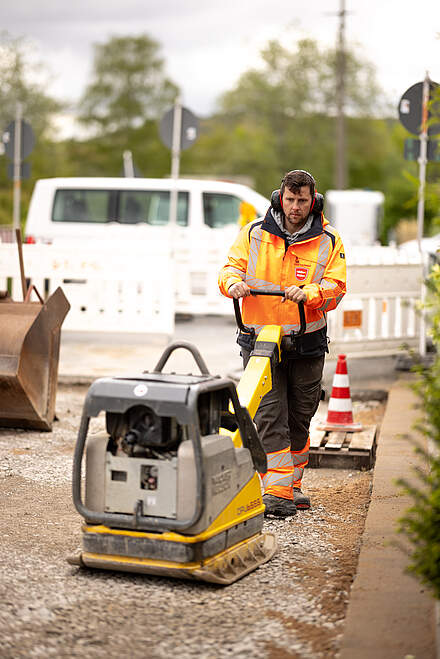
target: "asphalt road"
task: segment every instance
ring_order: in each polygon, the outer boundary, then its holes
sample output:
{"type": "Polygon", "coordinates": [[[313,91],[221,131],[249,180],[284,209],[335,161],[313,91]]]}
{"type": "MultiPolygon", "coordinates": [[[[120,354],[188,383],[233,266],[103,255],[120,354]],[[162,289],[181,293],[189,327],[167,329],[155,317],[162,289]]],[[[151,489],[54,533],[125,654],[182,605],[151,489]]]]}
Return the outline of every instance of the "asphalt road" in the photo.
{"type": "MultiPolygon", "coordinates": [[[[169,340],[191,342],[197,347],[211,372],[224,376],[229,375],[240,376],[241,360],[236,342],[236,329],[235,320],[231,313],[231,317],[215,316],[195,316],[177,320],[173,336],[150,334],[122,334],[62,333],[59,372],[62,380],[77,376],[96,377],[153,369],[169,340]]],[[[350,383],[354,390],[388,390],[392,383],[397,379],[398,373],[395,369],[396,357],[367,357],[347,360],[350,383]]],[[[180,349],[169,358],[167,369],[185,372],[199,372],[191,355],[185,350],[180,349]]],[[[330,393],[337,359],[329,357],[326,361],[324,372],[324,386],[330,393]]]]}

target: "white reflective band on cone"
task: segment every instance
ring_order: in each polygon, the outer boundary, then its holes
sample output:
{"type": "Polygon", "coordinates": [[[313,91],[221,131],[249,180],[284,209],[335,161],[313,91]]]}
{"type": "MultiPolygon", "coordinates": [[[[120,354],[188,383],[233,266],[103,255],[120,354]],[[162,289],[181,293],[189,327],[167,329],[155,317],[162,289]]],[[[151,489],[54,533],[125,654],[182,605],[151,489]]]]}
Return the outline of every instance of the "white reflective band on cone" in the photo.
{"type": "Polygon", "coordinates": [[[347,388],[349,387],[349,378],[347,374],[341,374],[335,373],[333,381],[333,385],[334,387],[347,388]]]}
{"type": "Polygon", "coordinates": [[[333,411],[340,411],[347,412],[352,410],[352,404],[350,398],[331,398],[328,406],[328,410],[333,411]]]}

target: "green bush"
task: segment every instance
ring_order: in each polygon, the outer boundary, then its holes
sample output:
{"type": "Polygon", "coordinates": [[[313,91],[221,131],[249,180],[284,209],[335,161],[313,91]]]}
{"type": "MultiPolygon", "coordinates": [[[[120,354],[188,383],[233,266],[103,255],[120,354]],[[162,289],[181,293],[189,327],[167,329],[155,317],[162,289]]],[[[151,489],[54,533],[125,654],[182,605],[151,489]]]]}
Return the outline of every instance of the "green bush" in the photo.
{"type": "Polygon", "coordinates": [[[415,449],[429,464],[428,473],[417,469],[418,485],[414,485],[403,479],[398,482],[415,502],[400,521],[400,531],[406,534],[412,545],[411,559],[409,570],[417,576],[431,588],[435,597],[440,600],[440,265],[435,265],[427,281],[428,292],[426,310],[431,322],[430,332],[437,352],[433,364],[428,368],[420,366],[416,368],[418,375],[414,388],[421,400],[424,413],[423,418],[417,425],[417,430],[429,440],[430,446],[428,451],[419,445],[415,449]]]}

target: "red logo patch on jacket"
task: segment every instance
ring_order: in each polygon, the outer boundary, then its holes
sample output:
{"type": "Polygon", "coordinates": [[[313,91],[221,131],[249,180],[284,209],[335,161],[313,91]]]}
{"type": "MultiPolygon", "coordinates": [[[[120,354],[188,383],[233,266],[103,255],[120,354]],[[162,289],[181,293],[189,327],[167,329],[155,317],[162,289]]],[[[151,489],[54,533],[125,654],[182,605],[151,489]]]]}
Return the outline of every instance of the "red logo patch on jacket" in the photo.
{"type": "Polygon", "coordinates": [[[305,267],[296,267],[295,270],[295,275],[298,281],[305,281],[308,275],[309,268],[305,267]]]}

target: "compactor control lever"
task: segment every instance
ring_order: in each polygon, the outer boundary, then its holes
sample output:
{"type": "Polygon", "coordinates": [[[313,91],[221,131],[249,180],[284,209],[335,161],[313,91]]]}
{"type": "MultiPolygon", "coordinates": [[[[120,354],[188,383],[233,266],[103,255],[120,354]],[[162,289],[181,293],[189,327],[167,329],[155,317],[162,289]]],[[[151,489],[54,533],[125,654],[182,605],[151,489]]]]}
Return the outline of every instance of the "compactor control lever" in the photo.
{"type": "MultiPolygon", "coordinates": [[[[234,309],[236,321],[239,330],[247,334],[254,336],[256,331],[252,328],[249,328],[243,324],[240,307],[239,300],[235,298],[233,298],[234,309]]],[[[298,331],[292,330],[291,335],[293,337],[302,336],[306,330],[306,324],[304,306],[304,302],[299,302],[298,306],[300,321],[300,327],[298,331]]],[[[254,289],[250,290],[251,295],[267,295],[284,297],[285,295],[284,291],[279,290],[271,291],[262,291],[254,289]]]]}

